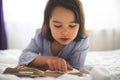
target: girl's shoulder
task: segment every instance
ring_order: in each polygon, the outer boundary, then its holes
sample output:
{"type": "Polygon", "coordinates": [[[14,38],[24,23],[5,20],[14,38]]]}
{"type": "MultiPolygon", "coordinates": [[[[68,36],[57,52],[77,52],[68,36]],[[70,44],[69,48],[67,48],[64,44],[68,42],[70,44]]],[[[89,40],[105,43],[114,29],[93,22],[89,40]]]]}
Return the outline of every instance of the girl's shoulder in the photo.
{"type": "Polygon", "coordinates": [[[40,38],[46,40],[48,40],[46,38],[42,36],[42,32],[41,29],[36,29],[36,35],[40,38]]]}
{"type": "Polygon", "coordinates": [[[36,29],[36,34],[39,35],[41,34],[41,29],[36,29]]]}
{"type": "Polygon", "coordinates": [[[35,35],[34,38],[36,40],[39,42],[43,42],[42,43],[47,41],[48,40],[44,38],[41,34],[41,29],[36,29],[35,35]]]}
{"type": "Polygon", "coordinates": [[[76,42],[75,40],[74,42],[75,48],[78,48],[76,49],[80,48],[84,48],[89,46],[89,37],[86,37],[82,39],[81,40],[76,42]]]}

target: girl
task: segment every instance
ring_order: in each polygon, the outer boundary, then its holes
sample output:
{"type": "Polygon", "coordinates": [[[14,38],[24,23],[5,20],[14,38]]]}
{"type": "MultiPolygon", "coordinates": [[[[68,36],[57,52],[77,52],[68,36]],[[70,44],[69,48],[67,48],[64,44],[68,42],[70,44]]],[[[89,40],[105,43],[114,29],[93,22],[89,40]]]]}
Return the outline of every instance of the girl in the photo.
{"type": "Polygon", "coordinates": [[[72,70],[74,68],[79,70],[83,68],[85,60],[86,55],[89,47],[88,38],[85,31],[85,24],[84,19],[83,8],[81,2],[78,0],[48,0],[48,2],[44,12],[44,21],[42,27],[42,29],[37,30],[35,37],[33,38],[27,48],[23,50],[22,54],[20,56],[19,61],[19,65],[22,66],[22,65],[27,66],[36,67],[40,69],[48,70],[55,70],[65,72],[72,70]]]}

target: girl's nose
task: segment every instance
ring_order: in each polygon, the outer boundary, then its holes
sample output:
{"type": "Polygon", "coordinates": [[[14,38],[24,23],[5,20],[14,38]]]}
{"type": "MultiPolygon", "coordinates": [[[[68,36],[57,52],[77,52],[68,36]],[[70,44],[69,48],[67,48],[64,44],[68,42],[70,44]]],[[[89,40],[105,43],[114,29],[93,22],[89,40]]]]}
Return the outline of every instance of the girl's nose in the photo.
{"type": "Polygon", "coordinates": [[[68,34],[68,30],[65,28],[61,30],[61,34],[63,35],[67,35],[68,34]]]}

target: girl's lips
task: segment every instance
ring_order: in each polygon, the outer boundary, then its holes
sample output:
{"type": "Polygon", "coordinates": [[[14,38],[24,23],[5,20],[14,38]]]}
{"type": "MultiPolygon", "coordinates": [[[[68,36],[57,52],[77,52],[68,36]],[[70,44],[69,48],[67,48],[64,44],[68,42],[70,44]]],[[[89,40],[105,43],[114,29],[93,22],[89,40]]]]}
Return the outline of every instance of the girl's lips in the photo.
{"type": "Polygon", "coordinates": [[[68,38],[61,38],[62,41],[68,41],[70,39],[68,38]]]}

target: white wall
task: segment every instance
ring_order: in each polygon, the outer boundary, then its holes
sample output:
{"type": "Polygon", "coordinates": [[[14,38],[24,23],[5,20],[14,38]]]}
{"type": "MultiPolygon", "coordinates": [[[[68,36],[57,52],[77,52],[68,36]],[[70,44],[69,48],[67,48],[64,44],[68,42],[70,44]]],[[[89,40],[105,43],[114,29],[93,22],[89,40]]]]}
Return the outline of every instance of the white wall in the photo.
{"type": "Polygon", "coordinates": [[[120,49],[120,0],[82,0],[85,11],[86,27],[91,31],[90,36],[90,50],[105,50],[120,49]]]}
{"type": "Polygon", "coordinates": [[[7,35],[8,43],[8,48],[11,49],[21,49],[25,48],[30,41],[33,36],[34,38],[35,31],[38,27],[39,29],[41,25],[32,25],[31,23],[27,24],[20,23],[22,24],[19,23],[19,24],[14,23],[10,22],[12,23],[7,23],[6,26],[7,35]]]}
{"type": "Polygon", "coordinates": [[[30,41],[31,39],[34,35],[37,28],[41,28],[41,27],[43,20],[43,14],[45,5],[47,0],[3,0],[3,4],[6,4],[2,6],[4,7],[4,9],[5,23],[7,35],[8,43],[8,48],[11,49],[21,49],[25,48],[30,41]]]}

